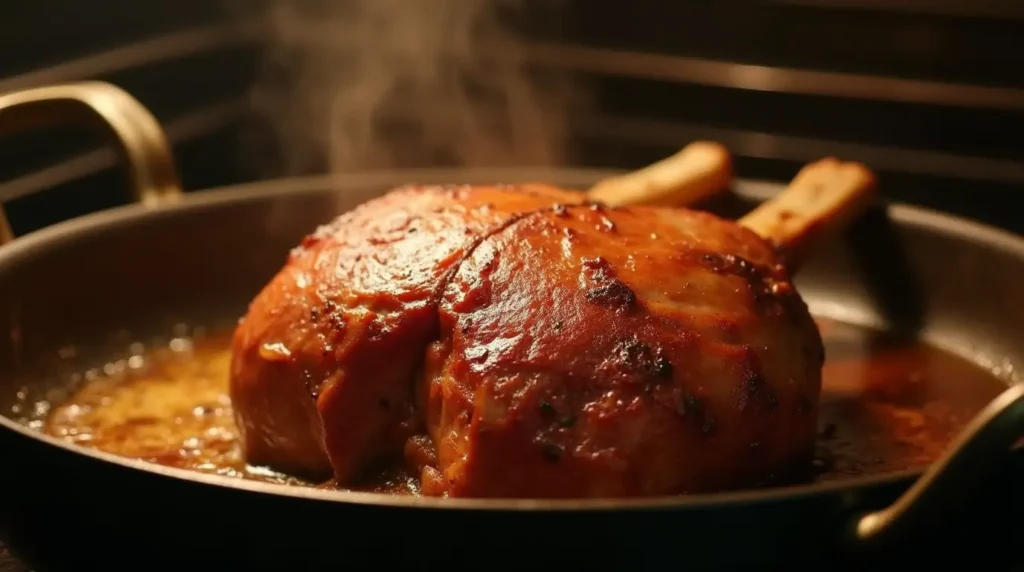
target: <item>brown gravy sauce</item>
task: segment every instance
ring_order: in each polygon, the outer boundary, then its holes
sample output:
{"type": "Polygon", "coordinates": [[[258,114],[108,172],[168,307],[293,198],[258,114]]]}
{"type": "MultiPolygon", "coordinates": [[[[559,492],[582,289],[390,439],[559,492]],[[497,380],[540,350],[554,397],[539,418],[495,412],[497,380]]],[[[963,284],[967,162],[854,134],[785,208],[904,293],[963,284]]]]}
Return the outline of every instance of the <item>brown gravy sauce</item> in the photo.
{"type": "MultiPolygon", "coordinates": [[[[1005,387],[993,374],[965,360],[915,341],[827,319],[818,319],[826,347],[819,448],[816,463],[817,479],[822,481],[922,467],[937,458],[966,422],[1005,387]]],[[[108,364],[64,402],[24,404],[37,414],[25,416],[25,422],[38,429],[78,445],[169,466],[233,477],[286,484],[313,485],[260,467],[248,466],[242,459],[228,395],[229,331],[173,339],[169,345],[150,351],[137,351],[129,358],[108,364]]],[[[401,494],[417,493],[416,479],[404,474],[390,474],[368,489],[401,494]]]]}

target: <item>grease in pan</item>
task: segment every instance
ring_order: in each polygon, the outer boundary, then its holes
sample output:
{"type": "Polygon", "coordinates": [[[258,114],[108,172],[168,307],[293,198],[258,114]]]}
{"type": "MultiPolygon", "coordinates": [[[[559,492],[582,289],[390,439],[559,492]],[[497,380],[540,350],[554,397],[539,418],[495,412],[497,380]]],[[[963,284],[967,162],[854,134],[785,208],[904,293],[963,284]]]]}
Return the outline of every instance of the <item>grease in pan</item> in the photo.
{"type": "MultiPolygon", "coordinates": [[[[88,372],[89,381],[70,397],[53,403],[27,402],[18,405],[22,422],[78,445],[164,465],[239,478],[312,487],[320,484],[244,463],[227,389],[230,328],[181,330],[178,337],[132,346],[118,359],[88,372]]],[[[818,318],[828,357],[824,370],[819,440],[811,480],[823,482],[923,467],[937,458],[967,421],[1005,386],[989,372],[965,360],[916,341],[825,318],[818,318]]],[[[357,488],[400,494],[419,494],[418,476],[402,470],[380,474],[357,488]]]]}

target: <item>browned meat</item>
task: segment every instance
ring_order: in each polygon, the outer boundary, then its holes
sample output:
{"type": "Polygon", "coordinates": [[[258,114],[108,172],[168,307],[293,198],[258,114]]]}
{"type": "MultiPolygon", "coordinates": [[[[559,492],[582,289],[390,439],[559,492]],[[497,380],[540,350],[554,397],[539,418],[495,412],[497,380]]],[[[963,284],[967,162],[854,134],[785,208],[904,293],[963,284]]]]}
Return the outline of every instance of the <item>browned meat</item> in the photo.
{"type": "Polygon", "coordinates": [[[230,390],[249,462],[310,475],[334,474],[340,485],[354,484],[373,465],[400,458],[405,446],[428,494],[488,497],[570,497],[635,496],[707,491],[761,484],[807,467],[814,447],[823,347],[814,323],[767,242],[737,224],[695,211],[651,207],[607,208],[584,204],[580,194],[538,185],[520,188],[498,187],[407,188],[370,202],[312,234],[255,300],[234,335],[230,390]]]}
{"type": "Polygon", "coordinates": [[[475,242],[519,214],[560,203],[579,203],[583,195],[539,184],[519,187],[421,187],[400,189],[367,203],[314,232],[291,255],[287,263],[255,299],[233,336],[230,391],[248,462],[308,476],[322,476],[333,472],[340,483],[352,482],[367,465],[401,451],[405,439],[414,428],[411,405],[412,381],[423,359],[423,349],[437,334],[436,300],[444,282],[475,242]]]}
{"type": "Polygon", "coordinates": [[[423,480],[432,493],[452,496],[537,498],[642,496],[709,491],[761,484],[807,467],[813,451],[823,355],[823,343],[807,309],[764,239],[737,225],[699,212],[652,208],[607,209],[581,206],[524,217],[480,243],[447,286],[441,305],[441,334],[428,352],[424,389],[429,430],[437,447],[439,473],[428,468],[423,480]]]}

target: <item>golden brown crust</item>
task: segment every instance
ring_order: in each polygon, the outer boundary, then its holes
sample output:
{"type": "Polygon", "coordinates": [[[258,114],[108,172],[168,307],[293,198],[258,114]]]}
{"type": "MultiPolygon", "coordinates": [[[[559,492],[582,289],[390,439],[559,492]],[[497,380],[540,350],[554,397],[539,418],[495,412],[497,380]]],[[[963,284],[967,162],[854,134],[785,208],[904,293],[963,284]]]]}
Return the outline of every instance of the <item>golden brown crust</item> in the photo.
{"type": "Polygon", "coordinates": [[[448,285],[441,306],[441,336],[427,352],[423,401],[430,431],[437,445],[440,479],[434,493],[479,497],[582,497],[641,496],[718,490],[759,484],[807,466],[814,444],[823,349],[821,339],[802,300],[795,292],[769,245],[750,231],[710,215],[689,211],[638,207],[626,209],[576,207],[524,217],[480,243],[448,285]]]}

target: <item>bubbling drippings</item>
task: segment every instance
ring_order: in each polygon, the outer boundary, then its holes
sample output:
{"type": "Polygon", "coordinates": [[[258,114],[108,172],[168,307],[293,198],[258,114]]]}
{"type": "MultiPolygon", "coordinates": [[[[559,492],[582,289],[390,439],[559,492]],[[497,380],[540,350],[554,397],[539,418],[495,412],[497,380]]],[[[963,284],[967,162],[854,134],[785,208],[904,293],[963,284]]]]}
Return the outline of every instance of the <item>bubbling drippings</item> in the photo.
{"type": "MultiPolygon", "coordinates": [[[[26,392],[13,413],[27,426],[77,445],[152,463],[235,478],[302,486],[332,486],[328,483],[313,483],[244,463],[228,394],[228,375],[230,360],[230,330],[216,330],[209,334],[199,330],[191,337],[180,336],[148,352],[134,343],[127,356],[82,374],[80,386],[67,398],[53,391],[43,399],[31,400],[26,392]]],[[[816,479],[824,481],[923,467],[937,458],[969,419],[1005,387],[994,375],[962,359],[920,343],[826,319],[818,319],[826,350],[816,479]]],[[[418,480],[402,467],[390,467],[368,479],[364,490],[401,494],[418,494],[418,480]]]]}

